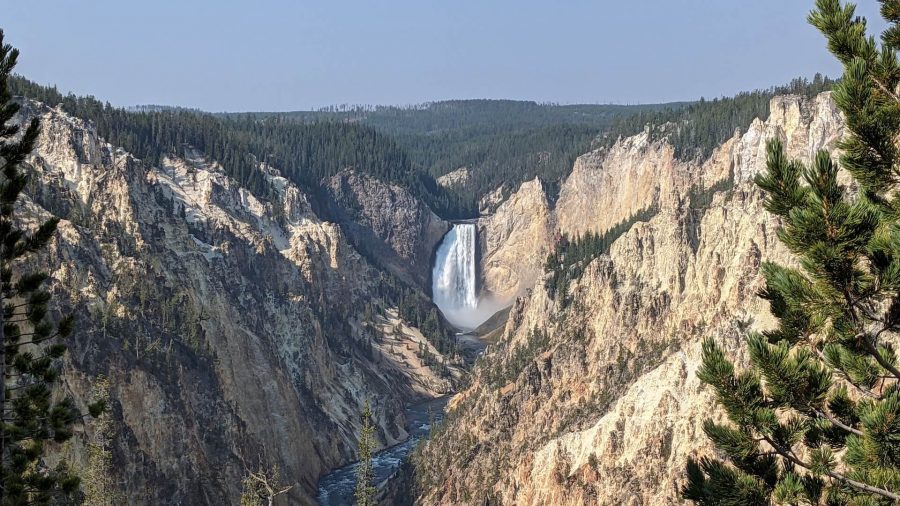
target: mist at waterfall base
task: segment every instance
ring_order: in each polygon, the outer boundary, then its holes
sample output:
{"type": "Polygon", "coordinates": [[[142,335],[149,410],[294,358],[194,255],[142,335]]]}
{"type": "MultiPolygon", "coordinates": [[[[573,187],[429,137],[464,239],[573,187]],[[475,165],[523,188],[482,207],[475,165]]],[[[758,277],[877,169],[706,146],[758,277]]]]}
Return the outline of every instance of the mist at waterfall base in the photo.
{"type": "Polygon", "coordinates": [[[445,236],[437,251],[432,274],[432,295],[435,303],[449,322],[463,331],[472,331],[487,320],[497,312],[505,307],[505,302],[489,296],[480,298],[477,292],[476,251],[476,226],[470,223],[456,223],[445,236]]]}

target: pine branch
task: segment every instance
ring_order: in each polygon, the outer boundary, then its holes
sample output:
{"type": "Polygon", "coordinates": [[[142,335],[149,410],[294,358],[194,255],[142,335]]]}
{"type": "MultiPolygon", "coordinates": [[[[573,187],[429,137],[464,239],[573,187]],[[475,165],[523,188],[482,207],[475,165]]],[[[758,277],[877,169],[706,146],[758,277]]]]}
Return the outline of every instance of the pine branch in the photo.
{"type": "Polygon", "coordinates": [[[269,498],[273,498],[279,495],[286,493],[292,489],[293,485],[282,488],[284,489],[276,490],[269,482],[270,478],[262,472],[258,473],[249,472],[248,476],[255,480],[265,488],[269,498]]]}
{"type": "MultiPolygon", "coordinates": [[[[895,502],[900,502],[900,494],[896,494],[887,490],[876,487],[851,479],[836,471],[828,470],[824,474],[861,491],[878,495],[890,499],[895,502]]],[[[763,434],[763,437],[770,446],[783,457],[787,459],[791,462],[809,471],[812,471],[812,466],[805,462],[795,455],[793,451],[782,447],[768,436],[763,434]]]]}
{"type": "MultiPolygon", "coordinates": [[[[858,384],[844,371],[838,368],[828,367],[834,373],[838,375],[862,395],[874,399],[881,399],[881,396],[878,395],[863,387],[858,384]]],[[[822,352],[816,346],[810,346],[810,347],[827,367],[828,361],[822,352]]]]}
{"type": "MultiPolygon", "coordinates": [[[[9,349],[16,348],[20,346],[29,345],[35,345],[40,344],[46,341],[51,340],[60,336],[59,332],[56,332],[53,334],[40,339],[35,340],[33,339],[29,341],[23,342],[17,342],[12,344],[8,344],[5,346],[9,349]]],[[[25,333],[20,335],[20,337],[29,335],[33,335],[36,333],[25,333]]]]}
{"type": "Polygon", "coordinates": [[[867,337],[868,333],[863,332],[856,335],[855,337],[864,344],[866,350],[882,367],[890,372],[894,377],[894,379],[900,380],[900,371],[895,366],[884,359],[875,347],[869,340],[867,337]]]}
{"type": "MultiPolygon", "coordinates": [[[[867,338],[869,332],[863,331],[855,334],[855,339],[863,344],[867,352],[885,369],[894,375],[895,379],[900,380],[900,371],[896,367],[885,360],[878,351],[876,347],[867,338]]],[[[859,301],[853,302],[853,299],[846,287],[843,287],[843,293],[845,300],[848,305],[852,319],[859,324],[859,318],[855,311],[858,309],[869,319],[883,323],[887,327],[889,324],[870,312],[859,301]]]]}
{"type": "Polygon", "coordinates": [[[834,425],[849,432],[859,436],[863,436],[863,432],[856,429],[845,424],[828,412],[827,407],[823,410],[814,410],[821,418],[825,418],[834,425]]]}
{"type": "Polygon", "coordinates": [[[865,317],[874,322],[882,323],[886,326],[889,326],[889,322],[887,322],[884,318],[879,316],[872,312],[866,307],[862,303],[862,298],[856,300],[852,300],[848,294],[847,301],[848,305],[859,310],[865,317]]]}
{"type": "Polygon", "coordinates": [[[900,97],[895,93],[891,91],[883,84],[881,80],[874,76],[870,76],[872,80],[878,87],[882,91],[897,104],[900,105],[900,97]]]}

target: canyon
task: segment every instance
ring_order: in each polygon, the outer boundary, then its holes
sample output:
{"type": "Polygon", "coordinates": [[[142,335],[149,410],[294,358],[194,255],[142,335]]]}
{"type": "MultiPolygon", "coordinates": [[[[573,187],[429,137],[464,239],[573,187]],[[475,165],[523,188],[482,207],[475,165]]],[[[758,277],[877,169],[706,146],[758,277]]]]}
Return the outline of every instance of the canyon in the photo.
{"type": "Polygon", "coordinates": [[[660,505],[677,503],[687,458],[711,451],[701,425],[708,418],[721,419],[711,391],[696,378],[702,338],[712,336],[741,364],[748,359],[740,350],[743,334],[773,325],[767,306],[756,294],[761,287],[760,262],[795,263],[776,235],[779,223],[762,208],[763,196],[752,179],[765,168],[767,140],[782,139],[790,156],[809,163],[819,149],[833,152],[844,131],[842,118],[828,92],[813,99],[782,95],[771,101],[769,117],[755,120],[748,129],[717,148],[708,159],[679,161],[666,140],[652,140],[648,131],[580,157],[562,187],[554,209],[550,212],[537,183],[527,183],[483,222],[486,250],[482,255],[484,285],[518,291],[518,283],[530,287],[515,301],[498,343],[489,346],[473,373],[471,384],[452,399],[445,421],[415,458],[415,502],[423,504],[605,504],[660,505]],[[541,258],[550,246],[549,229],[573,236],[587,232],[600,233],[645,208],[656,209],[651,218],[635,223],[613,243],[608,253],[595,258],[569,286],[570,298],[547,289],[530,258],[541,258]],[[493,237],[516,238],[507,242],[489,240],[493,237]]]}
{"type": "MultiPolygon", "coordinates": [[[[195,150],[152,166],[103,141],[91,123],[33,101],[25,101],[17,119],[22,122],[37,116],[43,125],[36,150],[28,160],[35,173],[24,208],[31,220],[56,214],[61,219],[57,239],[37,263],[52,273],[59,309],[73,313],[79,323],[65,365],[64,390],[78,399],[90,399],[98,379],[107,378],[115,437],[111,447],[116,482],[124,483],[130,501],[143,504],[226,504],[238,501],[242,478],[251,470],[277,468],[292,488],[285,498],[289,503],[313,504],[318,476],[354,458],[363,401],[372,402],[380,444],[391,445],[407,438],[404,405],[450,392],[462,373],[451,357],[445,358],[419,331],[397,318],[397,302],[403,285],[357,251],[338,223],[322,220],[312,209],[310,197],[279,174],[277,168],[260,163],[256,168],[278,197],[279,209],[261,201],[222,172],[220,165],[195,150]],[[439,370],[423,362],[416,350],[426,349],[447,366],[439,370]]],[[[424,209],[401,191],[382,183],[364,181],[367,191],[391,197],[392,215],[381,215],[366,233],[387,238],[382,244],[394,257],[415,256],[422,247],[390,234],[390,220],[417,216],[424,209]]],[[[77,437],[60,450],[78,469],[87,466],[85,446],[95,428],[88,422],[77,437]]],[[[397,272],[415,279],[415,272],[397,272]]]]}
{"type": "MultiPolygon", "coordinates": [[[[35,101],[26,101],[17,121],[40,117],[44,129],[29,162],[35,173],[24,208],[33,220],[52,215],[62,218],[59,235],[38,263],[52,273],[60,311],[73,312],[80,323],[65,363],[64,389],[79,399],[90,398],[99,379],[107,379],[116,434],[111,446],[115,477],[138,504],[230,504],[240,496],[242,479],[252,468],[278,469],[289,486],[285,504],[315,504],[319,478],[355,459],[363,402],[373,403],[379,449],[403,443],[409,435],[405,407],[452,394],[444,420],[413,456],[413,473],[398,476],[417,485],[408,500],[428,504],[674,504],[687,457],[710,451],[700,425],[707,416],[719,417],[711,393],[696,379],[701,338],[714,335],[739,360],[742,333],[772,324],[768,309],[757,296],[761,261],[793,262],[776,237],[778,222],[764,211],[753,177],[764,168],[766,141],[780,137],[791,156],[808,162],[819,149],[834,150],[844,124],[828,92],[811,99],[790,95],[773,98],[768,118],[760,118],[704,158],[680,161],[669,143],[645,131],[580,156],[555,193],[539,178],[486,194],[477,220],[445,221],[404,186],[348,168],[322,180],[322,193],[311,193],[284,177],[278,164],[259,161],[254,169],[276,198],[263,200],[227,175],[220,164],[196,148],[152,164],[106,142],[90,122],[35,101]],[[501,328],[471,370],[458,352],[445,352],[402,313],[412,303],[431,310],[431,298],[459,330],[471,330],[506,306],[509,317],[490,318],[501,328]],[[563,238],[607,231],[650,209],[649,218],[638,220],[569,282],[567,294],[547,290],[546,259],[563,238]]],[[[95,428],[87,422],[74,440],[57,451],[82,467],[95,428]]],[[[458,169],[441,184],[465,184],[469,172],[458,169]]]]}

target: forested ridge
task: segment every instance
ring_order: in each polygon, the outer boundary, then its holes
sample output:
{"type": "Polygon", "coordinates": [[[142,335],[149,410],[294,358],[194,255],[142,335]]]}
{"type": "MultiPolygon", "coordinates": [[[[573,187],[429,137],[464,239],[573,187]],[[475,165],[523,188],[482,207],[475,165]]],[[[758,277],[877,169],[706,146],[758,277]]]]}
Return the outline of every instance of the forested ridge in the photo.
{"type": "Polygon", "coordinates": [[[315,194],[321,180],[349,167],[372,175],[382,180],[401,184],[443,216],[454,218],[470,216],[474,210],[457,195],[439,186],[428,173],[414,169],[405,152],[390,136],[365,126],[347,122],[323,121],[304,123],[277,117],[259,118],[248,116],[237,118],[225,118],[189,110],[156,108],[134,111],[111,106],[92,97],[79,97],[61,94],[54,88],[37,85],[21,77],[10,79],[12,93],[41,101],[52,106],[60,105],[68,114],[92,121],[103,138],[152,164],[158,164],[161,158],[169,154],[184,155],[187,147],[196,148],[212,159],[221,163],[225,172],[262,199],[270,199],[272,190],[255,167],[260,162],[265,162],[279,169],[283,176],[315,194]]]}
{"type": "Polygon", "coordinates": [[[40,86],[21,77],[10,78],[11,92],[64,108],[68,113],[92,121],[105,139],[154,164],[167,154],[183,155],[186,147],[194,147],[223,165],[225,171],[262,199],[269,199],[271,190],[255,166],[266,161],[296,183],[317,195],[321,180],[349,167],[404,186],[447,220],[476,216],[480,198],[504,184],[511,191],[523,182],[538,177],[552,190],[570,173],[576,157],[592,149],[611,145],[619,138],[635,135],[648,127],[652,140],[669,139],[679,160],[708,156],[716,146],[747,127],[756,118],[767,118],[770,99],[778,94],[792,93],[811,96],[831,88],[833,81],[818,74],[812,81],[800,77],[783,86],[711,100],[650,105],[562,105],[510,100],[457,100],[404,107],[382,106],[332,107],[313,112],[209,114],[190,109],[149,106],[119,109],[92,97],[65,96],[53,87],[40,86]],[[462,167],[468,168],[468,181],[449,189],[438,185],[435,178],[462,167]]]}
{"type": "Polygon", "coordinates": [[[830,90],[835,81],[817,73],[811,81],[804,78],[796,78],[787,85],[749,92],[742,92],[733,97],[726,97],[709,100],[702,99],[683,107],[660,110],[641,111],[633,115],[620,117],[604,136],[604,144],[611,145],[618,138],[637,134],[649,127],[651,140],[667,138],[674,148],[676,158],[683,160],[708,157],[713,150],[737,133],[744,133],[755,118],[766,119],[769,115],[770,100],[777,95],[793,94],[812,97],[822,92],[830,90]]]}
{"type": "MultiPolygon", "coordinates": [[[[815,95],[831,88],[833,80],[817,74],[813,79],[797,78],[785,85],[715,99],[663,104],[628,105],[596,104],[563,105],[509,100],[452,100],[405,107],[383,106],[353,106],[331,107],[315,111],[299,111],[284,113],[257,113],[258,117],[278,117],[295,122],[313,122],[325,119],[370,126],[393,137],[417,169],[437,177],[463,167],[468,168],[469,176],[467,183],[452,188],[470,207],[486,194],[505,184],[511,191],[523,182],[538,177],[552,188],[568,175],[577,157],[594,148],[611,146],[617,139],[638,134],[649,126],[652,141],[668,138],[674,147],[676,157],[682,160],[709,156],[713,149],[738,132],[743,132],[755,118],[768,118],[770,99],[779,94],[815,95]]],[[[244,118],[250,114],[229,114],[229,117],[244,118]]]]}
{"type": "Polygon", "coordinates": [[[617,116],[638,112],[677,108],[688,103],[624,105],[612,104],[586,104],[564,105],[517,100],[484,99],[442,101],[406,106],[379,106],[367,105],[345,106],[332,106],[313,111],[232,113],[222,113],[229,117],[280,117],[302,122],[326,120],[357,122],[397,134],[433,134],[454,130],[469,129],[475,132],[485,133],[510,128],[529,128],[563,124],[599,125],[608,123],[617,116]]]}
{"type": "Polygon", "coordinates": [[[470,169],[468,183],[453,188],[454,192],[473,207],[481,197],[502,185],[515,188],[522,182],[538,177],[552,185],[568,175],[577,157],[590,150],[595,139],[614,125],[618,119],[642,112],[678,111],[688,103],[630,105],[598,104],[563,105],[526,101],[485,100],[452,100],[405,107],[383,106],[332,107],[316,111],[298,111],[286,113],[231,114],[227,117],[244,118],[252,116],[281,118],[298,122],[313,122],[325,119],[366,125],[392,136],[407,153],[414,166],[435,178],[462,167],[470,169]]]}

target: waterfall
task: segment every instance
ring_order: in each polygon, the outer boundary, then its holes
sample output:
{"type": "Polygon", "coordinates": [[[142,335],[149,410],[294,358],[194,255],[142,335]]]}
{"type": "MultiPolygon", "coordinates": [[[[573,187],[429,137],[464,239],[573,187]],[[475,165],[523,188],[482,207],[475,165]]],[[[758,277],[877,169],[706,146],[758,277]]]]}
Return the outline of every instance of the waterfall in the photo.
{"type": "Polygon", "coordinates": [[[455,224],[446,235],[437,252],[432,275],[433,283],[432,289],[434,301],[450,321],[458,325],[461,319],[454,316],[463,316],[466,311],[472,312],[477,308],[479,301],[476,289],[476,226],[470,223],[455,224]]]}

